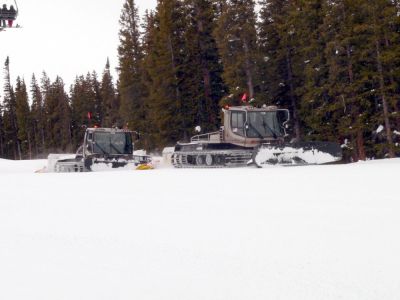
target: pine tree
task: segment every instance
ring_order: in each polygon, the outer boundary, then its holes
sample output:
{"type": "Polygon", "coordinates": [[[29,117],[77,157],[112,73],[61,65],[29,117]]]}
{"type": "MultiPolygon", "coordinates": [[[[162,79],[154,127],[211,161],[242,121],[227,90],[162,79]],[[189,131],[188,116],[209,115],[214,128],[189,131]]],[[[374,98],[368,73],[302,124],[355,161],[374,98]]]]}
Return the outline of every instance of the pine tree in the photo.
{"type": "Polygon", "coordinates": [[[365,140],[366,126],[366,121],[369,117],[371,84],[368,58],[364,56],[365,47],[364,40],[368,38],[368,34],[363,28],[366,21],[363,16],[359,14],[359,6],[362,1],[338,1],[335,5],[329,4],[328,8],[332,12],[326,20],[326,24],[328,39],[327,47],[329,71],[328,90],[332,100],[327,107],[328,112],[337,123],[336,127],[339,134],[344,138],[349,140],[350,147],[353,151],[352,156],[354,160],[364,160],[366,157],[365,140]]]}
{"type": "Polygon", "coordinates": [[[68,95],[65,93],[63,80],[57,76],[55,82],[48,85],[48,80],[47,76],[43,76],[43,86],[45,97],[45,102],[44,102],[47,119],[47,127],[46,131],[48,135],[46,142],[47,142],[47,149],[52,152],[63,151],[73,151],[72,143],[71,122],[71,113],[68,95]]]}
{"type": "Polygon", "coordinates": [[[15,91],[16,105],[16,114],[18,130],[18,139],[21,145],[22,157],[32,159],[32,136],[33,134],[32,129],[32,125],[30,107],[29,107],[27,90],[25,82],[18,77],[15,91]]]}
{"type": "Polygon", "coordinates": [[[280,91],[284,81],[282,75],[279,71],[281,63],[277,56],[277,52],[280,45],[280,38],[278,30],[278,24],[277,16],[283,15],[282,8],[283,8],[280,2],[276,1],[272,2],[269,0],[265,0],[260,2],[261,7],[260,12],[260,21],[258,25],[259,29],[259,36],[260,54],[262,58],[259,68],[260,72],[262,88],[262,92],[265,98],[267,104],[280,104],[279,100],[282,96],[280,91]]]}
{"type": "Polygon", "coordinates": [[[53,144],[54,144],[52,138],[50,134],[51,127],[50,118],[50,110],[52,105],[49,102],[50,94],[50,90],[51,84],[50,79],[46,73],[47,72],[43,72],[40,81],[40,89],[43,100],[43,109],[45,122],[44,126],[45,138],[45,145],[44,147],[46,152],[50,152],[50,149],[54,149],[53,144]]]}
{"type": "Polygon", "coordinates": [[[184,139],[188,139],[189,134],[192,132],[191,121],[192,116],[185,101],[192,101],[189,99],[184,99],[182,92],[182,82],[184,79],[184,64],[187,53],[185,41],[185,31],[187,24],[187,17],[185,13],[184,7],[180,1],[172,0],[166,0],[164,1],[159,1],[154,19],[152,25],[151,30],[148,34],[152,39],[152,47],[147,49],[146,58],[145,63],[149,79],[146,83],[147,90],[149,94],[147,100],[149,111],[148,119],[151,119],[151,124],[155,127],[152,136],[153,143],[159,148],[176,143],[177,140],[184,139]]]}
{"type": "Polygon", "coordinates": [[[260,43],[264,59],[263,70],[263,75],[268,81],[262,85],[267,90],[266,94],[271,97],[275,103],[282,107],[286,107],[290,109],[294,126],[294,137],[299,140],[302,136],[301,128],[302,124],[299,113],[299,104],[303,91],[302,89],[304,76],[304,58],[301,52],[302,33],[299,29],[298,26],[303,17],[302,10],[304,5],[302,1],[295,1],[287,0],[283,1],[273,0],[265,0],[261,2],[260,43]]]}
{"type": "Polygon", "coordinates": [[[260,60],[258,48],[256,25],[255,0],[230,0],[228,1],[219,1],[219,5],[221,13],[218,19],[215,34],[224,67],[224,71],[223,78],[236,102],[232,104],[237,104],[243,94],[246,93],[250,99],[257,98],[263,99],[261,92],[261,87],[258,68],[260,60]]]}
{"type": "Polygon", "coordinates": [[[363,7],[370,20],[367,24],[367,29],[370,33],[370,39],[366,41],[370,44],[371,53],[375,59],[376,72],[376,84],[379,98],[382,109],[377,113],[383,121],[385,128],[387,144],[386,150],[389,157],[394,159],[395,155],[395,146],[393,140],[393,134],[392,129],[394,124],[392,116],[392,113],[397,113],[397,109],[395,104],[398,100],[397,89],[393,73],[394,67],[400,63],[398,48],[391,46],[391,41],[399,38],[399,34],[396,27],[399,23],[399,19],[396,8],[391,1],[385,0],[374,1],[363,3],[363,7]]]}
{"type": "Polygon", "coordinates": [[[151,112],[152,106],[150,98],[151,90],[154,85],[152,79],[150,72],[155,60],[155,52],[154,52],[159,23],[158,19],[153,11],[146,10],[144,18],[144,23],[142,26],[143,30],[142,45],[143,54],[142,69],[143,70],[142,77],[143,87],[144,85],[143,94],[144,101],[143,110],[144,113],[143,118],[144,122],[143,123],[144,126],[141,130],[140,135],[141,133],[140,146],[145,149],[150,150],[156,149],[155,140],[157,129],[154,125],[155,121],[151,118],[156,115],[151,112]]]}
{"type": "Polygon", "coordinates": [[[100,82],[99,82],[97,73],[94,70],[91,75],[90,82],[90,83],[94,98],[94,108],[93,117],[97,126],[101,126],[102,122],[103,124],[104,112],[103,101],[101,95],[101,87],[100,82]]]}
{"type": "Polygon", "coordinates": [[[31,91],[30,89],[32,100],[32,104],[31,109],[32,113],[33,125],[35,152],[37,157],[41,155],[45,154],[45,140],[46,118],[44,108],[43,98],[41,90],[34,74],[33,73],[31,84],[31,91]]]}
{"type": "Polygon", "coordinates": [[[86,78],[82,76],[77,77],[71,89],[70,96],[71,94],[71,109],[73,124],[72,122],[72,126],[73,146],[78,147],[82,140],[84,135],[84,129],[98,124],[96,118],[96,95],[93,89],[91,75],[87,74],[86,78]]]}
{"type": "Polygon", "coordinates": [[[103,112],[103,118],[102,127],[115,127],[120,123],[119,119],[119,104],[118,99],[116,95],[115,88],[113,82],[112,76],[110,70],[110,66],[109,59],[108,59],[104,70],[100,87],[100,91],[102,102],[103,112]]]}
{"type": "Polygon", "coordinates": [[[139,116],[143,107],[143,87],[141,79],[142,69],[141,71],[141,66],[143,55],[140,40],[140,30],[138,9],[134,1],[135,0],[126,0],[123,6],[122,13],[120,19],[120,44],[118,48],[119,60],[119,65],[118,69],[119,73],[119,83],[118,87],[121,99],[120,108],[120,114],[124,122],[129,124],[129,128],[137,130],[140,126],[142,121],[139,116]]]}
{"type": "Polygon", "coordinates": [[[310,0],[304,2],[299,15],[297,28],[299,32],[299,47],[302,59],[300,63],[304,68],[304,82],[300,88],[303,89],[299,105],[299,114],[302,121],[303,129],[306,138],[310,139],[340,141],[340,137],[337,134],[335,120],[332,120],[329,113],[324,109],[330,100],[328,89],[329,68],[327,62],[327,56],[325,51],[327,44],[324,23],[327,11],[325,3],[325,0],[310,0]]]}
{"type": "Polygon", "coordinates": [[[18,134],[18,128],[16,112],[16,102],[14,89],[11,85],[10,76],[10,71],[9,67],[10,63],[9,57],[7,57],[4,68],[5,72],[4,100],[3,102],[4,108],[4,115],[3,119],[4,125],[4,133],[6,146],[6,150],[8,154],[8,157],[16,159],[22,159],[21,146],[17,136],[18,134]]]}
{"type": "Polygon", "coordinates": [[[190,112],[192,110],[193,116],[190,126],[193,128],[199,124],[203,129],[208,131],[217,129],[220,123],[219,116],[219,103],[227,91],[222,79],[223,68],[220,62],[220,58],[217,46],[216,41],[213,35],[215,24],[216,13],[210,0],[188,0],[186,6],[189,12],[188,26],[185,35],[185,40],[187,47],[187,55],[183,70],[185,74],[183,82],[183,96],[190,112]]]}

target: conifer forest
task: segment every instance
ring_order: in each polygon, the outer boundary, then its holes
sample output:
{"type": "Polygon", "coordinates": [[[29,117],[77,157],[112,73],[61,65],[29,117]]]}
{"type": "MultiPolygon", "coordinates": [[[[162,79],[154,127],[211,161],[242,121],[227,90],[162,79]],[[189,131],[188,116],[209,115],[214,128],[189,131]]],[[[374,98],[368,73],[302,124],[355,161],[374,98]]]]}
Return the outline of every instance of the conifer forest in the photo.
{"type": "Polygon", "coordinates": [[[290,138],[339,142],[344,149],[346,162],[400,156],[400,3],[396,0],[255,0],[159,0],[156,9],[140,16],[134,0],[126,0],[121,10],[118,52],[119,64],[113,67],[105,57],[103,74],[88,71],[87,75],[78,75],[69,88],[59,76],[52,82],[45,72],[11,82],[12,57],[1,58],[5,81],[0,103],[0,158],[23,159],[43,158],[54,152],[75,152],[83,138],[84,128],[90,126],[113,127],[127,127],[140,133],[141,138],[136,147],[159,153],[163,148],[188,139],[195,134],[195,127],[200,126],[203,132],[216,131],[221,125],[221,108],[227,105],[241,105],[244,94],[256,106],[273,105],[289,109],[291,114],[290,138]],[[111,76],[115,67],[119,78],[111,76]]]}

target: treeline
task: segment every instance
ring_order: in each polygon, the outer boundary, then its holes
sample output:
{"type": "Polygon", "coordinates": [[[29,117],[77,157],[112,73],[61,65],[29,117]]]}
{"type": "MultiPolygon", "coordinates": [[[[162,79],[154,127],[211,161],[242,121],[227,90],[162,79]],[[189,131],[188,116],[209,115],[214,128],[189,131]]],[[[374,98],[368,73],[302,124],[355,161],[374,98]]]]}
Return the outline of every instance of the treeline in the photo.
{"type": "Polygon", "coordinates": [[[126,0],[120,17],[118,82],[114,86],[108,62],[100,81],[95,73],[79,77],[67,93],[61,78],[57,78],[52,84],[44,73],[39,84],[33,76],[30,87],[30,103],[25,80],[18,79],[14,89],[9,81],[8,60],[5,67],[6,82],[0,124],[0,145],[2,157],[15,158],[37,157],[52,151],[73,151],[81,140],[83,126],[127,126],[141,133],[141,147],[151,150],[160,150],[167,145],[172,145],[178,140],[187,140],[199,124],[204,131],[215,130],[220,126],[220,106],[240,104],[243,96],[253,99],[254,105],[271,104],[290,109],[292,116],[291,134],[293,138],[308,140],[326,140],[339,142],[343,145],[348,161],[370,158],[393,157],[400,154],[400,4],[395,0],[297,0],[261,0],[257,11],[254,0],[159,0],[155,10],[147,12],[141,22],[134,0],[126,0]]]}
{"type": "Polygon", "coordinates": [[[28,87],[24,79],[17,78],[15,88],[11,86],[9,72],[10,61],[8,57],[5,64],[5,84],[3,102],[0,117],[0,156],[5,158],[18,159],[39,158],[44,157],[51,152],[74,152],[81,142],[86,127],[97,126],[109,127],[116,126],[121,126],[119,107],[119,99],[111,75],[108,60],[100,81],[96,72],[82,76],[76,77],[75,82],[71,87],[69,93],[66,92],[63,80],[58,76],[53,83],[44,72],[39,81],[33,75],[28,87]]]}

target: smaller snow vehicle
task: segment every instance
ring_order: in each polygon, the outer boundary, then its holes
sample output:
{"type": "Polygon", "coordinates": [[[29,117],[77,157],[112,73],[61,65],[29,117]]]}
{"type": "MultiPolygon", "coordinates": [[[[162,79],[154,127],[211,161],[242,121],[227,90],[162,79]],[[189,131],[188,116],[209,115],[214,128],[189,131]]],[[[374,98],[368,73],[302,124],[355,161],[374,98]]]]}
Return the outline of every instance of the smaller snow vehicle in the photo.
{"type": "Polygon", "coordinates": [[[287,142],[286,125],[289,121],[290,117],[289,111],[285,109],[279,109],[275,106],[265,106],[261,108],[257,108],[250,106],[241,106],[223,109],[224,119],[224,124],[219,131],[193,136],[190,143],[177,143],[171,156],[171,163],[178,168],[209,168],[240,167],[253,164],[260,168],[275,165],[284,165],[288,166],[298,165],[325,164],[337,162],[342,159],[342,150],[339,144],[330,142],[287,142]]]}
{"type": "Polygon", "coordinates": [[[50,154],[48,158],[48,171],[60,173],[65,172],[86,172],[106,169],[109,168],[115,169],[124,167],[132,164],[136,166],[141,165],[145,165],[151,162],[151,158],[143,154],[134,154],[134,146],[133,139],[135,132],[125,130],[110,128],[88,128],[86,130],[83,143],[75,155],[67,154],[50,154]]]}

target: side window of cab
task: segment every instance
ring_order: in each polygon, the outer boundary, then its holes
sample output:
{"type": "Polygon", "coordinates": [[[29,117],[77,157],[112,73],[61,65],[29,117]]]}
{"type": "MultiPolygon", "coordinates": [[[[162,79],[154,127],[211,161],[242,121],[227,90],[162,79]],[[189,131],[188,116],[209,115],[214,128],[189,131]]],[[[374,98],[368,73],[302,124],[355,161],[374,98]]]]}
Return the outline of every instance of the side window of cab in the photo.
{"type": "Polygon", "coordinates": [[[94,139],[93,141],[94,136],[92,132],[89,132],[87,135],[87,141],[86,146],[87,150],[93,152],[93,145],[94,139]]]}
{"type": "Polygon", "coordinates": [[[245,112],[238,112],[232,111],[231,114],[231,126],[233,133],[241,136],[245,136],[245,120],[246,120],[245,116],[245,112]]]}

